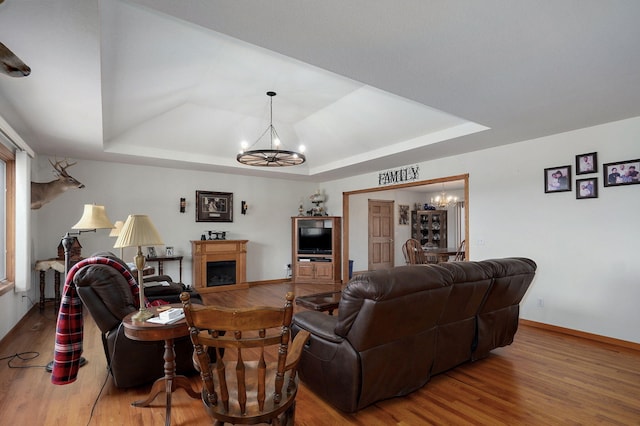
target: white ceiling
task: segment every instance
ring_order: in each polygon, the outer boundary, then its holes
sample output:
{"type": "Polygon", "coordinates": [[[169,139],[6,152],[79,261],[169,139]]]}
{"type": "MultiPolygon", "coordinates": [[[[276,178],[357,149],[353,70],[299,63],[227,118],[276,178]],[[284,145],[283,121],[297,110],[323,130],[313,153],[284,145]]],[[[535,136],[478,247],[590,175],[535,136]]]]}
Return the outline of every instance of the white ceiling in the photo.
{"type": "MultiPolygon", "coordinates": [[[[0,6],[0,40],[33,69],[25,79],[0,76],[0,113],[38,154],[321,181],[395,167],[534,138],[640,115],[640,2],[635,0],[447,1],[423,0],[224,1],[220,0],[5,0],[0,6]],[[234,160],[242,140],[253,143],[269,124],[269,90],[277,91],[273,106],[273,121],[286,149],[305,145],[308,162],[301,166],[266,170],[241,165],[234,160]]],[[[268,148],[267,139],[253,148],[268,148]]]]}

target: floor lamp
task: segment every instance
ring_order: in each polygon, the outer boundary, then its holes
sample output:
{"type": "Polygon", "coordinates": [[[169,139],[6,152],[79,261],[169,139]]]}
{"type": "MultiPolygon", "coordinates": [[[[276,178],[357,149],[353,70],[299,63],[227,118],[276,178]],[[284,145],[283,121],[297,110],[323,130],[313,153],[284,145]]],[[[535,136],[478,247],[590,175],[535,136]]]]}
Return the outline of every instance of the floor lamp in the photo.
{"type": "MultiPolygon", "coordinates": [[[[104,206],[89,204],[85,204],[83,212],[80,220],[70,228],[79,232],[67,232],[61,241],[64,250],[65,268],[65,284],[67,279],[71,265],[70,253],[74,238],[70,235],[79,235],[84,232],[96,232],[97,229],[112,229],[114,226],[107,216],[104,206]]],[[[47,371],[52,371],[53,367],[53,360],[45,366],[47,371]]],[[[80,367],[87,363],[85,358],[81,356],[80,361],[80,367]]]]}
{"type": "Polygon", "coordinates": [[[137,247],[138,251],[134,259],[138,274],[139,296],[139,312],[133,315],[132,320],[142,322],[154,316],[146,307],[144,301],[144,289],[143,272],[145,265],[145,258],[142,252],[142,246],[146,246],[165,245],[153,223],[147,215],[129,215],[114,245],[114,248],[137,247]]]}

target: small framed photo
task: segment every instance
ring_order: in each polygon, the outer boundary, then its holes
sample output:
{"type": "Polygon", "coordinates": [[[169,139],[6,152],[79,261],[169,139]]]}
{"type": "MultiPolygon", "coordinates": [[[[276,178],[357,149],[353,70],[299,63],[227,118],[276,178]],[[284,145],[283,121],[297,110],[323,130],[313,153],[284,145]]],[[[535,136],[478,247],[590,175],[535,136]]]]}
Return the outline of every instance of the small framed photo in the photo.
{"type": "Polygon", "coordinates": [[[562,192],[571,191],[571,165],[566,165],[564,166],[558,166],[544,169],[544,177],[545,193],[562,192]]]}
{"type": "Polygon", "coordinates": [[[409,205],[404,205],[400,204],[398,205],[399,211],[399,215],[398,224],[401,225],[408,225],[409,223],[409,205]]]}
{"type": "Polygon", "coordinates": [[[591,153],[576,155],[576,175],[586,174],[593,173],[597,173],[597,155],[596,151],[591,153]]]}
{"type": "Polygon", "coordinates": [[[587,178],[583,179],[576,179],[576,199],[581,199],[598,198],[598,178],[587,178]]]}
{"type": "Polygon", "coordinates": [[[150,258],[156,258],[157,256],[156,251],[154,246],[149,246],[151,247],[147,247],[147,257],[150,258]]]}
{"type": "Polygon", "coordinates": [[[224,192],[196,191],[196,222],[233,222],[232,208],[233,206],[233,193],[224,192]]]}
{"type": "Polygon", "coordinates": [[[165,250],[165,254],[167,257],[171,257],[174,256],[174,247],[172,246],[166,246],[165,250]]]}
{"type": "Polygon", "coordinates": [[[604,185],[605,187],[630,185],[640,183],[639,177],[640,159],[633,160],[623,161],[603,164],[603,171],[604,185]]]}

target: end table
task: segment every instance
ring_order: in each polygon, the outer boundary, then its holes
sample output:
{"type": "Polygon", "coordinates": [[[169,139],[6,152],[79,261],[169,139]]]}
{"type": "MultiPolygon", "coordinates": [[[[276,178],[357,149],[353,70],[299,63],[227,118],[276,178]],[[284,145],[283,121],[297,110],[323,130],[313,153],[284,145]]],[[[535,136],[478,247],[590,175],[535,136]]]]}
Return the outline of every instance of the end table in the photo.
{"type": "MultiPolygon", "coordinates": [[[[159,393],[164,391],[166,394],[166,412],[165,425],[169,426],[171,421],[171,398],[172,392],[180,388],[184,389],[191,398],[200,399],[200,393],[193,390],[190,381],[184,376],[175,374],[176,365],[175,360],[176,356],[174,348],[174,339],[180,337],[189,335],[189,330],[184,318],[172,324],[158,324],[147,322],[141,322],[133,321],[132,317],[138,311],[128,314],[123,320],[124,332],[127,337],[133,340],[144,341],[155,341],[164,340],[164,377],[155,381],[150,392],[146,399],[133,402],[132,405],[138,407],[146,407],[156,398],[159,393]]],[[[157,316],[157,307],[151,307],[150,310],[157,316]]],[[[182,307],[182,304],[172,304],[173,307],[182,307]]]]}

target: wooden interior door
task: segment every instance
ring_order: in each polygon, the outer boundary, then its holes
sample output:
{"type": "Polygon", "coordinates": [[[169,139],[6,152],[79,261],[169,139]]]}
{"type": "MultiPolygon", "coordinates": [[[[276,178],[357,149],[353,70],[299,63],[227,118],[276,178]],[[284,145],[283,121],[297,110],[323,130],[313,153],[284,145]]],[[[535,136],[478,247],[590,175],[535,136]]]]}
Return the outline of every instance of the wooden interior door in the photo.
{"type": "Polygon", "coordinates": [[[373,200],[369,199],[368,202],[368,270],[386,269],[394,267],[394,228],[393,224],[394,212],[394,201],[373,200]]]}

